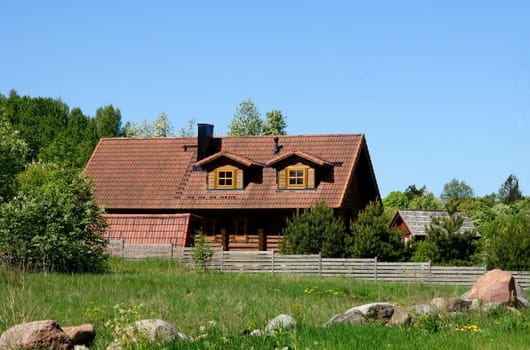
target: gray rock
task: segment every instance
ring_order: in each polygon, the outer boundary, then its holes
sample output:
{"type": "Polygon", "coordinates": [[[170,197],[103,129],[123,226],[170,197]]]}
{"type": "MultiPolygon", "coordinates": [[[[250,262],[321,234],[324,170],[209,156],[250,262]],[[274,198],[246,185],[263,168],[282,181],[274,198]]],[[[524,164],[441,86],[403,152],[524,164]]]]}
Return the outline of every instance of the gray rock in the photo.
{"type": "Polygon", "coordinates": [[[405,326],[410,324],[412,319],[412,318],[407,308],[402,306],[394,306],[394,311],[391,318],[386,325],[391,326],[405,326]]]}
{"type": "MultiPolygon", "coordinates": [[[[143,341],[166,343],[176,339],[179,339],[187,341],[191,341],[191,338],[184,334],[177,331],[174,326],[164,320],[156,319],[146,319],[135,322],[126,328],[126,334],[121,334],[120,337],[128,337],[127,343],[136,344],[143,341]]],[[[107,348],[107,350],[118,350],[123,349],[121,342],[116,339],[107,348]]]]}
{"type": "Polygon", "coordinates": [[[289,315],[284,314],[280,314],[270,321],[269,322],[265,328],[265,332],[272,332],[278,329],[281,329],[286,330],[295,328],[297,323],[295,319],[289,315]]]}
{"type": "Polygon", "coordinates": [[[394,312],[394,305],[387,303],[372,303],[370,304],[366,304],[352,308],[359,311],[369,320],[378,321],[382,323],[382,324],[386,324],[391,318],[394,312]]]}
{"type": "Polygon", "coordinates": [[[56,349],[54,350],[71,349],[72,346],[70,338],[54,320],[43,320],[19,324],[14,326],[6,330],[0,337],[0,349],[5,350],[18,350],[22,349],[27,350],[56,349]]]}
{"type": "Polygon", "coordinates": [[[349,323],[355,325],[363,324],[368,321],[362,312],[354,308],[349,310],[342,314],[339,314],[334,316],[323,325],[327,326],[338,323],[349,323]]]}
{"type": "Polygon", "coordinates": [[[429,304],[417,304],[409,308],[409,312],[413,313],[416,316],[421,316],[430,313],[435,316],[439,316],[439,312],[433,305],[429,304]]]}
{"type": "Polygon", "coordinates": [[[463,312],[468,311],[471,306],[472,302],[468,300],[465,300],[461,298],[450,297],[444,298],[439,297],[432,299],[431,304],[440,311],[450,313],[459,312],[463,312]]]}

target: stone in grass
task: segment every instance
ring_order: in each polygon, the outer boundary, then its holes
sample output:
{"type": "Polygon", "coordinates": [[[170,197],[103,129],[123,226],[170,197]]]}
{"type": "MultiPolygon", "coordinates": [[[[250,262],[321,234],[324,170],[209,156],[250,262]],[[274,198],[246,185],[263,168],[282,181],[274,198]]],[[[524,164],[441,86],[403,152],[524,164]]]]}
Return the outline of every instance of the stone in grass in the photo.
{"type": "Polygon", "coordinates": [[[71,338],[72,345],[83,345],[87,346],[91,345],[95,338],[96,334],[94,325],[90,324],[85,324],[81,325],[68,327],[63,327],[64,332],[71,338]]]}
{"type": "MultiPolygon", "coordinates": [[[[136,322],[128,326],[126,330],[126,335],[128,338],[127,342],[134,344],[144,341],[166,343],[176,339],[180,339],[186,341],[191,341],[191,338],[184,334],[177,331],[173,325],[163,320],[157,319],[144,319],[136,322]]],[[[121,342],[116,339],[107,348],[107,350],[117,350],[122,349],[121,342]]]]}
{"type": "Polygon", "coordinates": [[[358,325],[366,323],[368,321],[362,312],[356,309],[350,309],[343,313],[344,314],[339,314],[335,315],[323,325],[328,326],[338,323],[349,323],[353,325],[358,325]]]}
{"type": "Polygon", "coordinates": [[[390,320],[394,312],[394,305],[387,303],[369,303],[371,304],[366,304],[351,308],[359,311],[369,320],[376,321],[385,324],[390,320]]]}
{"type": "Polygon", "coordinates": [[[387,326],[406,326],[410,324],[412,320],[412,318],[407,308],[403,306],[394,306],[394,311],[390,320],[388,321],[387,326]]]}
{"type": "Polygon", "coordinates": [[[287,330],[295,328],[297,323],[295,319],[289,315],[285,314],[281,314],[269,321],[269,322],[265,328],[265,332],[269,333],[279,329],[283,330],[287,330]]]}
{"type": "Polygon", "coordinates": [[[72,346],[70,338],[54,320],[42,320],[15,325],[7,330],[0,336],[0,349],[5,350],[18,350],[22,349],[27,350],[54,349],[56,350],[65,349],[70,349],[72,346]]]}
{"type": "Polygon", "coordinates": [[[471,306],[471,301],[465,300],[460,298],[452,297],[448,297],[444,298],[442,297],[439,297],[432,299],[431,304],[437,309],[442,312],[451,313],[460,312],[464,312],[469,310],[471,306]]]}

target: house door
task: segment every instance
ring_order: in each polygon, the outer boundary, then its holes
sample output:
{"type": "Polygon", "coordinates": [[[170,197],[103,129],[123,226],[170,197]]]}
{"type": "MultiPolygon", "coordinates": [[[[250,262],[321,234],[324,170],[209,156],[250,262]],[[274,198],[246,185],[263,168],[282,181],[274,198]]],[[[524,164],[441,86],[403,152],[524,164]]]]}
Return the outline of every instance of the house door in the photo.
{"type": "Polygon", "coordinates": [[[231,237],[231,241],[234,242],[248,242],[248,217],[236,217],[233,221],[233,229],[231,237]]]}

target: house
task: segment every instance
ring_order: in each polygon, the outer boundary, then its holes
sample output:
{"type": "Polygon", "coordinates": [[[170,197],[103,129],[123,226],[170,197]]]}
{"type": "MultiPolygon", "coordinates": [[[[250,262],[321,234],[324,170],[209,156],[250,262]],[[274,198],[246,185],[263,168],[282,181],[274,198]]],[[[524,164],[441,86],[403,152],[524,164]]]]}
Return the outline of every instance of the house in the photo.
{"type": "MultiPolygon", "coordinates": [[[[448,215],[447,211],[421,210],[398,210],[390,224],[391,228],[395,227],[403,232],[405,242],[407,242],[413,238],[416,240],[424,240],[427,234],[425,229],[430,226],[433,217],[447,217],[448,215]]],[[[475,227],[467,215],[463,212],[458,212],[457,215],[462,215],[464,220],[459,232],[463,232],[475,230],[475,227]]],[[[480,234],[477,232],[474,238],[480,238],[480,234]]]]}
{"type": "Polygon", "coordinates": [[[105,236],[110,239],[121,239],[126,242],[157,243],[167,242],[177,246],[189,246],[193,233],[201,227],[212,246],[221,246],[226,250],[269,250],[278,248],[278,240],[287,221],[297,209],[308,208],[318,201],[325,201],[347,225],[367,204],[380,196],[364,134],[335,135],[215,137],[212,124],[198,124],[198,137],[140,138],[108,138],[100,140],[85,169],[85,173],[94,180],[96,201],[105,208],[109,227],[105,236]]]}

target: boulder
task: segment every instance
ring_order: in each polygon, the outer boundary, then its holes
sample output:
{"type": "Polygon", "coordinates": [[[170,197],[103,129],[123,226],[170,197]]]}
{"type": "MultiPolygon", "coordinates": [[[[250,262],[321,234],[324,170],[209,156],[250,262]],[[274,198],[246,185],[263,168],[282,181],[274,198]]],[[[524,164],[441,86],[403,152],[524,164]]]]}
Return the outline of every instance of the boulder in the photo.
{"type": "Polygon", "coordinates": [[[439,316],[439,310],[435,308],[432,304],[418,304],[411,306],[408,310],[415,316],[420,316],[425,315],[430,313],[434,316],[439,316]]]}
{"type": "Polygon", "coordinates": [[[19,324],[7,329],[0,337],[0,349],[5,350],[18,350],[22,349],[27,350],[56,349],[56,350],[69,349],[73,347],[70,337],[62,330],[58,323],[52,320],[43,320],[19,324]]]}
{"type": "Polygon", "coordinates": [[[366,304],[352,308],[359,311],[369,320],[377,321],[383,323],[381,324],[386,324],[391,318],[394,312],[394,305],[387,303],[372,303],[370,304],[366,304]]]}
{"type": "Polygon", "coordinates": [[[349,323],[355,325],[366,323],[368,321],[362,312],[356,309],[351,309],[342,314],[339,314],[334,316],[323,325],[328,326],[337,323],[349,323]]]}
{"type": "Polygon", "coordinates": [[[471,301],[459,298],[453,297],[447,297],[445,298],[440,297],[432,299],[431,304],[437,309],[442,312],[452,313],[457,312],[464,312],[469,310],[471,306],[471,301]]]}
{"type": "Polygon", "coordinates": [[[96,335],[96,332],[93,324],[84,324],[83,325],[67,327],[63,327],[63,331],[69,336],[73,345],[81,345],[90,346],[94,340],[96,335]]]}
{"type": "Polygon", "coordinates": [[[486,273],[479,278],[466,296],[470,300],[478,299],[485,303],[495,303],[509,305],[516,305],[517,295],[515,281],[511,273],[498,269],[494,269],[486,273]]]}
{"type": "Polygon", "coordinates": [[[394,311],[391,318],[386,325],[391,326],[405,326],[410,324],[412,320],[411,316],[407,308],[402,306],[394,306],[394,311]]]}
{"type": "MultiPolygon", "coordinates": [[[[191,341],[191,338],[184,334],[177,331],[174,326],[164,320],[156,319],[146,319],[135,322],[126,328],[126,334],[119,334],[120,338],[123,339],[126,335],[127,339],[126,343],[135,344],[144,341],[162,343],[166,343],[176,339],[191,341]]],[[[107,347],[107,350],[117,350],[122,349],[122,345],[120,341],[116,339],[107,347]]]]}
{"type": "Polygon", "coordinates": [[[269,322],[265,328],[265,332],[273,332],[278,329],[286,330],[295,328],[297,323],[295,319],[292,317],[288,315],[284,314],[280,314],[270,321],[269,322]]]}

